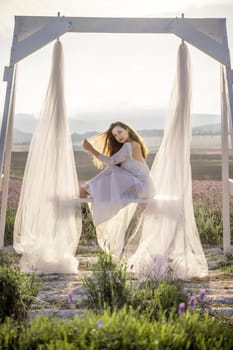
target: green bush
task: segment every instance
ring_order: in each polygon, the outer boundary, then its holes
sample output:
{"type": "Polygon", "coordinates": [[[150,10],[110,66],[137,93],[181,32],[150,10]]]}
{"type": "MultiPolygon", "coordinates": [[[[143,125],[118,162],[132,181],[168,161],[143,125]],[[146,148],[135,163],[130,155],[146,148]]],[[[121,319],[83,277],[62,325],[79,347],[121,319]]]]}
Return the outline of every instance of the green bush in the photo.
{"type": "Polygon", "coordinates": [[[8,210],[6,214],[5,235],[4,233],[4,245],[12,245],[13,243],[13,235],[14,225],[16,213],[16,211],[11,209],[12,210],[8,210]]]}
{"type": "Polygon", "coordinates": [[[137,310],[138,314],[144,314],[148,319],[152,321],[157,319],[160,317],[161,313],[168,318],[172,315],[176,316],[179,308],[179,304],[183,302],[186,303],[187,301],[187,295],[184,291],[183,285],[180,281],[167,279],[169,280],[148,281],[144,284],[138,289],[134,288],[131,295],[131,304],[133,309],[137,310]]]}
{"type": "Polygon", "coordinates": [[[8,264],[4,263],[0,268],[0,322],[3,322],[6,317],[11,317],[17,319],[24,319],[27,313],[27,310],[37,294],[39,289],[37,280],[36,280],[34,275],[28,276],[25,273],[21,272],[19,268],[13,264],[8,264]]]}
{"type": "Polygon", "coordinates": [[[195,205],[194,208],[196,222],[199,234],[200,234],[200,238],[203,244],[212,245],[222,245],[222,213],[220,208],[219,207],[202,203],[202,205],[195,205]]]}
{"type": "MultiPolygon", "coordinates": [[[[210,201],[203,201],[199,203],[194,201],[194,208],[195,218],[198,230],[202,244],[205,244],[211,246],[222,246],[223,237],[222,208],[217,204],[210,201]]],[[[233,241],[233,210],[231,209],[230,211],[231,241],[233,241]]]]}
{"type": "Polygon", "coordinates": [[[93,272],[91,276],[84,278],[84,286],[86,289],[88,301],[88,307],[98,312],[104,309],[116,310],[125,306],[129,308],[131,307],[139,313],[137,314],[145,314],[148,319],[153,320],[157,319],[162,311],[167,317],[172,313],[177,313],[180,302],[187,302],[187,296],[183,288],[181,281],[169,279],[165,280],[147,280],[140,284],[140,286],[134,286],[129,274],[126,271],[126,265],[123,264],[119,265],[113,262],[112,256],[104,252],[100,252],[97,263],[93,267],[93,272]]]}
{"type": "Polygon", "coordinates": [[[35,350],[39,349],[60,350],[70,349],[89,350],[102,350],[106,349],[117,350],[131,349],[138,350],[179,350],[184,349],[223,350],[228,350],[232,349],[233,343],[233,330],[225,323],[215,319],[206,314],[205,316],[201,316],[197,313],[187,312],[181,315],[175,320],[171,318],[167,320],[161,315],[158,321],[151,322],[143,316],[139,316],[133,311],[124,308],[113,312],[107,311],[100,315],[90,312],[81,317],[75,317],[72,321],[41,317],[34,319],[25,326],[21,325],[14,325],[10,320],[0,326],[0,349],[35,350]]]}
{"type": "Polygon", "coordinates": [[[11,258],[9,254],[2,250],[0,250],[0,266],[7,264],[10,264],[12,262],[11,258]]]}
{"type": "Polygon", "coordinates": [[[96,230],[92,220],[91,214],[89,209],[88,204],[84,203],[81,204],[82,216],[82,233],[80,239],[80,243],[84,245],[85,245],[92,241],[96,243],[96,230]]]}
{"type": "Polygon", "coordinates": [[[122,264],[119,265],[113,262],[112,256],[104,252],[100,252],[97,263],[93,267],[93,272],[91,276],[84,278],[83,283],[87,293],[88,301],[88,307],[97,311],[101,310],[108,307],[112,310],[121,307],[128,302],[130,294],[130,287],[128,283],[129,279],[126,270],[126,265],[122,264]]]}

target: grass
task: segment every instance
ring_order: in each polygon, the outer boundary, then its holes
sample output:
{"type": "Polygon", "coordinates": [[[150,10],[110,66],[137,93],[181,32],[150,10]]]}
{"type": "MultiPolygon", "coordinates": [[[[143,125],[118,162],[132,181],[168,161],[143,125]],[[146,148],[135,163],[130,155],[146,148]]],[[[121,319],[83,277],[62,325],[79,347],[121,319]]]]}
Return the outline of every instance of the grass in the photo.
{"type": "Polygon", "coordinates": [[[121,350],[125,349],[158,350],[202,349],[207,350],[231,350],[233,345],[233,330],[229,322],[225,319],[211,316],[208,312],[208,304],[205,300],[206,289],[201,289],[198,295],[189,295],[184,292],[180,281],[166,280],[149,280],[135,288],[125,274],[124,266],[120,267],[115,264],[110,256],[102,253],[99,257],[99,261],[94,267],[92,276],[87,280],[85,286],[87,290],[91,308],[81,317],[76,316],[72,319],[62,319],[40,316],[27,321],[22,320],[16,321],[11,317],[5,319],[0,325],[0,349],[35,350],[47,349],[52,350],[62,349],[67,350],[110,349],[121,350]],[[100,308],[95,308],[101,296],[103,299],[100,308]]]}
{"type": "MultiPolygon", "coordinates": [[[[212,180],[221,180],[221,154],[217,153],[211,153],[210,151],[202,154],[195,153],[191,154],[192,176],[193,180],[211,180],[208,186],[198,188],[193,190],[194,200],[195,216],[202,243],[208,245],[222,245],[222,214],[220,192],[221,194],[221,183],[218,184],[219,188],[215,188],[216,183],[211,183],[212,180]],[[218,195],[217,204],[216,203],[216,194],[218,195]]],[[[91,156],[85,152],[81,151],[75,151],[74,153],[77,171],[80,182],[90,179],[97,174],[99,170],[94,167],[91,156]]],[[[94,225],[93,226],[87,206],[82,205],[83,217],[83,231],[80,243],[85,245],[89,242],[95,243],[96,238],[94,225]]],[[[28,153],[26,152],[12,152],[11,178],[16,179],[22,179],[28,153]]],[[[15,205],[13,202],[13,208],[9,207],[9,211],[7,215],[7,220],[5,240],[5,244],[9,244],[12,240],[12,234],[14,219],[14,214],[15,205]]],[[[150,168],[154,158],[154,154],[149,154],[147,161],[150,168]]],[[[230,176],[233,176],[233,162],[231,159],[230,164],[230,176]]],[[[231,208],[231,217],[232,237],[233,235],[233,211],[231,208]]],[[[19,188],[16,189],[19,193],[19,188]]]]}
{"type": "MultiPolygon", "coordinates": [[[[192,178],[199,180],[221,180],[221,154],[217,153],[214,154],[210,153],[205,153],[203,154],[191,154],[192,178]]],[[[76,151],[74,152],[76,167],[80,181],[84,181],[89,179],[98,174],[99,170],[94,167],[91,156],[85,152],[81,151],[76,151]]],[[[22,179],[28,153],[26,152],[12,152],[11,169],[11,178],[18,179],[22,179]]],[[[154,154],[149,154],[147,162],[150,168],[154,158],[154,154]]],[[[230,177],[233,177],[233,160],[230,160],[230,177]]]]}

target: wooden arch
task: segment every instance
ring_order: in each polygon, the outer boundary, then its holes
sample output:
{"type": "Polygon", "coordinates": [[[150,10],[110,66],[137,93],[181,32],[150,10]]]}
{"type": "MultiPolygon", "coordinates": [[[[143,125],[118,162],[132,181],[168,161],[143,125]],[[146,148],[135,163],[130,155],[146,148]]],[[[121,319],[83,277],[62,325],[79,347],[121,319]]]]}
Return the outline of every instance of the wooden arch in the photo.
{"type": "Polygon", "coordinates": [[[0,219],[0,248],[3,246],[6,214],[11,155],[14,112],[14,85],[16,74],[16,64],[29,55],[38,50],[58,37],[68,32],[91,33],[172,33],[199,49],[225,66],[226,70],[226,85],[229,102],[229,106],[228,110],[222,110],[222,172],[223,194],[222,198],[223,206],[223,243],[224,253],[231,252],[230,231],[230,209],[229,200],[230,194],[233,195],[233,180],[229,179],[229,168],[228,125],[230,125],[230,134],[233,142],[232,124],[233,120],[233,72],[231,68],[226,26],[226,19],[222,18],[176,18],[124,18],[64,17],[59,15],[55,17],[27,16],[16,16],[9,66],[5,67],[3,80],[7,82],[5,100],[0,138],[0,189],[2,193],[2,197],[0,219]]]}

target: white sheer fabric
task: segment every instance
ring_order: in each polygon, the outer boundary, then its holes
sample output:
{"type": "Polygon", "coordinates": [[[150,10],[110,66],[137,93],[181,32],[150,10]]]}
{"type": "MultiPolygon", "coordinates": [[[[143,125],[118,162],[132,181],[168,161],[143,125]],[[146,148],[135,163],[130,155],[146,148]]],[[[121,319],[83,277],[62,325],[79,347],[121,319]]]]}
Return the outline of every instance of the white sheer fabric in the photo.
{"type": "Polygon", "coordinates": [[[92,215],[94,224],[96,225],[97,236],[98,242],[101,248],[110,251],[115,256],[120,256],[124,247],[125,236],[125,232],[131,220],[137,206],[134,202],[143,199],[153,197],[154,188],[149,169],[146,163],[138,161],[132,157],[132,147],[130,142],[126,142],[117,153],[110,157],[100,154],[99,159],[108,166],[100,173],[83,186],[90,194],[93,199],[93,204],[89,205],[92,215]],[[120,167],[115,164],[121,163],[120,167]]]}
{"type": "Polygon", "coordinates": [[[22,253],[21,264],[22,269],[28,271],[34,270],[41,272],[73,273],[77,272],[78,262],[74,255],[78,244],[81,231],[81,212],[79,206],[67,205],[70,199],[79,195],[79,188],[74,159],[71,140],[67,122],[65,106],[63,69],[64,65],[63,52],[61,43],[57,41],[54,46],[52,68],[46,97],[37,128],[32,140],[28,156],[14,228],[14,247],[17,252],[22,253]]]}
{"type": "MultiPolygon", "coordinates": [[[[154,161],[151,171],[155,192],[146,196],[147,200],[142,204],[131,203],[122,208],[109,220],[97,224],[97,236],[100,247],[109,251],[117,258],[125,252],[128,256],[135,248],[135,242],[137,247],[133,254],[128,260],[129,269],[143,276],[153,276],[162,277],[171,269],[174,278],[188,279],[192,277],[204,277],[208,275],[207,264],[195,223],[192,198],[192,183],[190,161],[190,147],[191,137],[190,114],[191,88],[191,78],[189,57],[187,45],[183,43],[179,49],[178,56],[177,75],[174,85],[171,98],[169,117],[162,143],[154,161]]],[[[92,193],[95,201],[95,191],[98,183],[94,180],[90,185],[89,190],[93,186],[92,193]]],[[[103,183],[97,186],[97,191],[108,191],[103,183]]],[[[109,206],[115,205],[109,198],[109,206]]],[[[140,202],[143,199],[139,197],[140,202]]]]}
{"type": "Polygon", "coordinates": [[[104,222],[108,221],[116,215],[119,211],[121,209],[135,200],[146,198],[151,198],[153,195],[153,183],[151,178],[149,169],[146,163],[134,159],[132,155],[132,147],[130,142],[126,142],[117,153],[110,157],[100,154],[99,159],[108,166],[100,173],[83,186],[90,194],[93,199],[93,204],[90,205],[94,224],[98,226],[104,222]],[[121,166],[117,166],[120,162],[121,166]]]}
{"type": "Polygon", "coordinates": [[[200,241],[198,232],[196,227],[193,208],[190,157],[190,144],[191,138],[190,115],[191,87],[191,78],[189,56],[187,45],[182,43],[179,48],[178,56],[177,75],[172,92],[169,117],[162,143],[152,166],[151,172],[154,182],[156,194],[156,200],[148,204],[144,214],[141,237],[140,242],[136,251],[129,259],[128,263],[131,270],[142,275],[153,276],[164,276],[170,268],[173,276],[177,278],[187,279],[193,277],[205,277],[208,273],[207,263],[205,257],[200,241]]]}

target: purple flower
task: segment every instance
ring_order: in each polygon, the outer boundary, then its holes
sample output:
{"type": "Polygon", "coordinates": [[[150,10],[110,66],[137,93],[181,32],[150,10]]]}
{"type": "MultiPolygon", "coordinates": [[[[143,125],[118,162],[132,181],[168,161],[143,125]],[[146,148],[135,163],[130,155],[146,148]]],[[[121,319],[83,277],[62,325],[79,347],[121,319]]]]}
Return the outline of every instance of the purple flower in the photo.
{"type": "Polygon", "coordinates": [[[103,321],[101,320],[99,320],[97,326],[98,324],[98,328],[102,328],[103,326],[103,321]]]}
{"type": "Polygon", "coordinates": [[[189,299],[188,304],[189,308],[192,310],[195,308],[196,304],[197,300],[196,302],[196,297],[195,296],[191,296],[189,299]]]}
{"type": "Polygon", "coordinates": [[[91,245],[89,246],[94,246],[92,247],[96,246],[96,242],[93,240],[91,240],[89,244],[91,245]]]}
{"type": "Polygon", "coordinates": [[[67,294],[67,299],[68,303],[72,303],[73,299],[73,291],[71,290],[69,290],[67,294]]]}
{"type": "Polygon", "coordinates": [[[115,279],[115,282],[119,284],[120,283],[122,282],[120,280],[117,276],[115,279]]]}
{"type": "Polygon", "coordinates": [[[185,303],[181,303],[180,302],[179,307],[178,313],[181,314],[185,312],[185,303]]]}
{"type": "Polygon", "coordinates": [[[206,289],[201,289],[199,295],[201,301],[204,301],[206,296],[206,289]]]}

